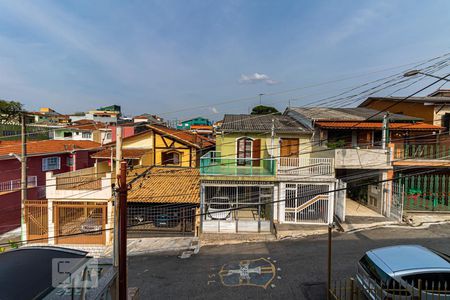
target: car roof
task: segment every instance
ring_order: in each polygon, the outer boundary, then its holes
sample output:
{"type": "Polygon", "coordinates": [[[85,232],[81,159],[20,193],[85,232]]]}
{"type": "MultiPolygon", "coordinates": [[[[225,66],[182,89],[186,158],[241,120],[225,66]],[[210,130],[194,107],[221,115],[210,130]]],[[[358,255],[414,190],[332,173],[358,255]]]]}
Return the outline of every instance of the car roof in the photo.
{"type": "Polygon", "coordinates": [[[431,250],[419,245],[400,245],[394,246],[380,248],[371,250],[366,253],[371,258],[375,257],[386,265],[389,269],[388,271],[395,272],[420,269],[448,269],[450,272],[450,262],[441,256],[431,250]]]}

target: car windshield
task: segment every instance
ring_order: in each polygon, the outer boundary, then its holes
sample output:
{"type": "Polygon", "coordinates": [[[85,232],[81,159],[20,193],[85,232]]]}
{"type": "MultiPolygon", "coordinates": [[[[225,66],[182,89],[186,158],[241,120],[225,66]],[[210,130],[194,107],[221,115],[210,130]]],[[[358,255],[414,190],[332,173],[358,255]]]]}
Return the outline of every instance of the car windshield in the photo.
{"type": "Polygon", "coordinates": [[[392,278],[387,274],[378,266],[366,255],[359,261],[361,265],[370,276],[373,279],[381,286],[386,287],[391,285],[392,283],[392,278]]]}

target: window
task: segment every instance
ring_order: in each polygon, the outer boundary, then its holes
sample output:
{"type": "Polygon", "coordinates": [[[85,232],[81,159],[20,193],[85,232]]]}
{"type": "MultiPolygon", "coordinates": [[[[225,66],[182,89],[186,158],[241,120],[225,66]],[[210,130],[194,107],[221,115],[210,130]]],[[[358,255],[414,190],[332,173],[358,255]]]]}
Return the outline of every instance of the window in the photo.
{"type": "Polygon", "coordinates": [[[72,132],[64,132],[63,135],[64,138],[72,138],[72,132]]]}
{"type": "Polygon", "coordinates": [[[60,157],[50,157],[46,158],[43,158],[42,161],[42,170],[45,171],[57,170],[60,169],[60,157]]]}
{"type": "Polygon", "coordinates": [[[237,159],[238,157],[237,164],[241,166],[250,165],[251,165],[252,151],[252,143],[253,143],[252,139],[245,137],[237,139],[237,159]]]}
{"type": "Polygon", "coordinates": [[[169,165],[167,164],[174,165],[180,165],[181,161],[180,158],[181,156],[179,152],[173,151],[169,151],[167,152],[163,152],[161,155],[162,166],[163,165],[169,165]]]}
{"type": "Polygon", "coordinates": [[[89,139],[91,138],[91,132],[82,132],[82,138],[89,139]]]}
{"type": "Polygon", "coordinates": [[[19,135],[20,133],[20,131],[9,130],[5,130],[2,132],[3,136],[10,136],[19,135]]]}
{"type": "Polygon", "coordinates": [[[107,132],[106,135],[106,139],[110,140],[112,137],[111,132],[107,132]]]}
{"type": "Polygon", "coordinates": [[[66,161],[66,165],[69,167],[73,166],[73,161],[74,163],[73,157],[67,157],[66,161]]]}

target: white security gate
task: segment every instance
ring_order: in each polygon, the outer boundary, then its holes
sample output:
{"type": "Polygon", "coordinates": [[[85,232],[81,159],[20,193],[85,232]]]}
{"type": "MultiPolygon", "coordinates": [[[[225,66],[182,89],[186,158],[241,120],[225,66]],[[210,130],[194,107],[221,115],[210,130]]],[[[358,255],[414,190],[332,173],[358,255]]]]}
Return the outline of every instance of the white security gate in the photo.
{"type": "Polygon", "coordinates": [[[306,184],[286,184],[285,187],[284,223],[323,224],[328,224],[333,215],[330,212],[330,208],[332,212],[333,207],[331,199],[330,186],[329,184],[306,184]]]}
{"type": "Polygon", "coordinates": [[[392,201],[391,201],[389,217],[399,222],[402,222],[403,212],[404,194],[404,185],[393,181],[392,186],[392,201]]]}
{"type": "Polygon", "coordinates": [[[336,184],[335,201],[335,214],[339,219],[341,222],[345,222],[346,199],[346,191],[347,183],[341,180],[338,180],[336,184]]]}

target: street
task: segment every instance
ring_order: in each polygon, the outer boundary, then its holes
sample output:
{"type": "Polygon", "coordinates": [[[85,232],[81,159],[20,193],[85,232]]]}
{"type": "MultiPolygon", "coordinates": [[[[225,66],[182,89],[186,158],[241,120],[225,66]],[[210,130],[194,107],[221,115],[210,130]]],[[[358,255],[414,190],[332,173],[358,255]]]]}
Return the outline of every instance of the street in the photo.
{"type": "MultiPolygon", "coordinates": [[[[140,287],[141,299],[222,299],[226,298],[243,299],[325,299],[326,277],[327,236],[316,236],[309,238],[271,242],[202,247],[200,253],[188,259],[179,259],[176,252],[129,257],[129,287],[140,287]],[[250,280],[239,280],[239,276],[247,276],[250,280]]],[[[420,244],[450,254],[450,223],[441,225],[433,225],[425,229],[415,229],[410,227],[398,228],[381,228],[353,233],[333,233],[333,249],[332,274],[333,280],[343,279],[354,275],[356,262],[368,249],[399,244],[420,244]]]]}

